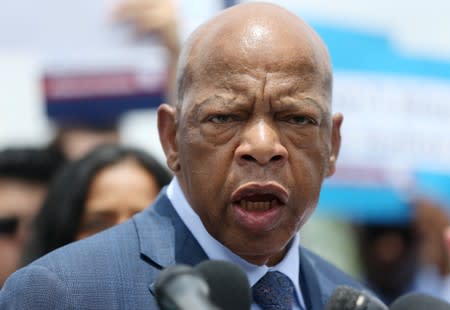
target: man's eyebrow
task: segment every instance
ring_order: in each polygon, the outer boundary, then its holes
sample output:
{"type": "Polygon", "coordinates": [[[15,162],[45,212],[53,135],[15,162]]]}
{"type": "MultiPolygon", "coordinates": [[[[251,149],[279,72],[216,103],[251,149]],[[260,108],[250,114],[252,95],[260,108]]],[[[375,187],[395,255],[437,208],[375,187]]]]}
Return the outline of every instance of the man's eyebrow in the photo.
{"type": "Polygon", "coordinates": [[[319,109],[322,114],[326,114],[331,112],[330,111],[328,107],[328,104],[326,107],[318,103],[317,101],[310,97],[299,98],[289,97],[284,97],[279,100],[283,103],[284,107],[291,107],[289,106],[295,107],[303,105],[312,106],[313,106],[319,109]]]}
{"type": "Polygon", "coordinates": [[[236,96],[230,97],[225,97],[218,95],[213,95],[201,101],[200,103],[196,104],[196,105],[193,111],[195,115],[199,115],[197,114],[200,113],[202,109],[206,108],[209,106],[221,106],[219,105],[229,106],[233,105],[236,106],[240,106],[244,104],[240,104],[237,102],[237,98],[236,96]]]}

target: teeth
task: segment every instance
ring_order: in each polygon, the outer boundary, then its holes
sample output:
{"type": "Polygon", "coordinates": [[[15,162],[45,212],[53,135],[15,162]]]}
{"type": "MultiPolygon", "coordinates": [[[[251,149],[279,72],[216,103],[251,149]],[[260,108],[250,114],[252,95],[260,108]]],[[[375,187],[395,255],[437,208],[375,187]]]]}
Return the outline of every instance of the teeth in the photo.
{"type": "Polygon", "coordinates": [[[270,209],[275,206],[277,200],[267,201],[253,202],[245,200],[241,200],[240,203],[240,207],[248,211],[266,211],[270,209]]]}

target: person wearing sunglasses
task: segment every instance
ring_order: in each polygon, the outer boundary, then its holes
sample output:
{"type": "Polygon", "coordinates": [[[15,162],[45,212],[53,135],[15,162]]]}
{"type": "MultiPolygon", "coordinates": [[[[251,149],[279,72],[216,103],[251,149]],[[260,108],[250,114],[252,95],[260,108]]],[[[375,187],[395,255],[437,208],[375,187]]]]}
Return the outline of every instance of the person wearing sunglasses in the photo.
{"type": "Polygon", "coordinates": [[[57,153],[50,149],[26,148],[8,148],[0,151],[0,288],[8,276],[18,268],[24,244],[28,236],[30,225],[35,215],[38,211],[45,196],[49,182],[63,160],[57,153]]]}

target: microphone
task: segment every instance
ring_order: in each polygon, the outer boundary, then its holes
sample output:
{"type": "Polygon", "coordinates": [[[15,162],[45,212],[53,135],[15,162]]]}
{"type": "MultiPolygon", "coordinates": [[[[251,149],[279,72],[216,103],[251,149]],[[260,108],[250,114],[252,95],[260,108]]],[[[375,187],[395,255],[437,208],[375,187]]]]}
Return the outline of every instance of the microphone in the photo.
{"type": "Polygon", "coordinates": [[[390,307],[391,310],[450,310],[450,304],[444,301],[434,297],[427,295],[419,293],[409,293],[411,294],[404,295],[400,297],[393,302],[390,307]]]}
{"type": "Polygon", "coordinates": [[[350,287],[346,286],[338,286],[333,293],[326,305],[326,310],[388,310],[388,307],[375,297],[368,292],[364,291],[360,291],[350,287]]]}
{"type": "Polygon", "coordinates": [[[236,265],[226,261],[210,260],[201,263],[195,267],[195,270],[205,279],[209,286],[210,290],[210,297],[212,302],[217,305],[223,310],[249,310],[252,302],[252,297],[251,290],[247,275],[236,265]]]}
{"type": "Polygon", "coordinates": [[[155,284],[155,293],[158,306],[163,310],[182,310],[186,309],[211,310],[249,310],[251,306],[251,291],[247,276],[239,267],[226,261],[210,260],[201,263],[194,268],[186,265],[176,265],[164,269],[158,277],[155,284]]]}
{"type": "Polygon", "coordinates": [[[155,295],[158,305],[161,310],[180,310],[187,309],[210,310],[219,310],[209,299],[209,287],[206,281],[196,273],[194,272],[192,268],[186,265],[175,265],[164,269],[157,278],[155,285],[155,295]]]}

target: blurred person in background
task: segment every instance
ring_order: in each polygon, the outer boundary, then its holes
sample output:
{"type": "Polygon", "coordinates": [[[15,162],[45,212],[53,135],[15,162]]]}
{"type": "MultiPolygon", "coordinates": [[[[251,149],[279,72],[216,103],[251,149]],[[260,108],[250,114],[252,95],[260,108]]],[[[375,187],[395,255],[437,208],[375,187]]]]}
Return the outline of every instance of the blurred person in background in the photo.
{"type": "Polygon", "coordinates": [[[0,151],[0,288],[6,279],[19,265],[25,241],[28,237],[32,220],[39,209],[47,191],[48,184],[56,171],[62,162],[61,157],[51,149],[14,148],[16,149],[7,149],[0,151]]]}
{"type": "Polygon", "coordinates": [[[26,246],[23,261],[26,264],[53,250],[76,240],[82,239],[126,220],[136,213],[147,207],[157,196],[161,188],[169,183],[171,176],[169,172],[153,158],[149,154],[137,149],[116,145],[104,145],[95,149],[80,160],[69,163],[55,177],[50,186],[42,208],[33,225],[31,238],[26,246]]]}
{"type": "Polygon", "coordinates": [[[450,236],[446,235],[447,227],[450,227],[450,219],[444,208],[429,199],[417,199],[410,204],[413,211],[412,218],[400,223],[360,223],[356,225],[356,236],[363,276],[366,285],[374,291],[388,305],[400,296],[408,292],[419,291],[445,300],[450,303],[450,236]]]}
{"type": "Polygon", "coordinates": [[[419,250],[420,268],[417,274],[416,281],[416,289],[431,295],[443,298],[450,303],[450,233],[449,235],[450,219],[449,212],[444,205],[430,198],[421,198],[414,201],[414,219],[413,223],[419,238],[419,250]]]}
{"type": "Polygon", "coordinates": [[[418,240],[416,232],[413,226],[409,221],[404,223],[359,223],[355,225],[357,245],[361,265],[363,282],[381,298],[386,304],[390,304],[394,300],[401,295],[413,289],[416,272],[419,268],[418,249],[418,240]]]}

